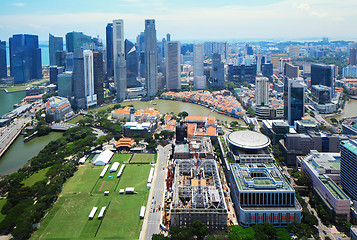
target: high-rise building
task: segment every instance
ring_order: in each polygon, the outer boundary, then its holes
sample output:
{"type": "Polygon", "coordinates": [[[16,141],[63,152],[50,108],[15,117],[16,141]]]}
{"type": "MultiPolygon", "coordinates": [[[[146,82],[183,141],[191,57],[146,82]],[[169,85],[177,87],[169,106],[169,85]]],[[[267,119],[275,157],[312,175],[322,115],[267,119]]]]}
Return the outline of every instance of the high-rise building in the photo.
{"type": "Polygon", "coordinates": [[[6,53],[6,41],[0,41],[0,78],[6,78],[7,76],[7,70],[6,53]]]}
{"type": "Polygon", "coordinates": [[[90,50],[85,50],[83,51],[84,65],[84,80],[85,96],[85,100],[86,108],[88,108],[97,105],[97,96],[94,92],[94,75],[93,56],[93,52],[90,50]]]}
{"type": "Polygon", "coordinates": [[[295,78],[299,77],[299,67],[297,66],[295,66],[290,63],[285,63],[284,70],[284,76],[290,78],[295,78]]]}
{"type": "Polygon", "coordinates": [[[59,57],[58,59],[59,54],[63,51],[63,39],[62,37],[54,36],[50,34],[49,35],[49,61],[51,66],[60,66],[59,57]]]}
{"type": "MultiPolygon", "coordinates": [[[[237,66],[230,64],[229,66],[228,64],[227,80],[230,81],[242,83],[244,82],[253,83],[255,82],[255,80],[257,73],[257,69],[256,65],[251,65],[249,66],[245,65],[241,65],[237,66]]],[[[263,73],[265,72],[265,68],[263,68],[264,65],[262,65],[262,69],[264,70],[263,73]]],[[[271,75],[267,75],[266,77],[271,77],[272,73],[271,75]]]]}
{"type": "Polygon", "coordinates": [[[224,64],[221,60],[221,55],[217,53],[213,53],[212,56],[212,68],[211,83],[212,87],[223,88],[224,86],[225,77],[224,70],[224,64]]]}
{"type": "Polygon", "coordinates": [[[262,55],[263,54],[259,54],[254,58],[256,58],[256,62],[257,70],[256,69],[257,74],[261,74],[262,72],[262,64],[265,64],[266,62],[266,56],[262,55]]]}
{"type": "Polygon", "coordinates": [[[256,105],[259,106],[268,106],[269,102],[269,79],[260,75],[261,76],[257,76],[256,79],[255,85],[256,85],[255,93],[256,105]]]}
{"type": "Polygon", "coordinates": [[[346,67],[342,69],[342,72],[343,78],[350,77],[357,78],[357,65],[352,66],[350,65],[346,66],[346,67]]]}
{"type": "Polygon", "coordinates": [[[202,44],[195,44],[194,47],[194,67],[193,71],[194,75],[194,87],[197,89],[201,90],[205,90],[206,88],[206,76],[204,76],[204,45],[202,44]]]}
{"type": "Polygon", "coordinates": [[[73,88],[74,104],[76,108],[85,108],[85,89],[84,84],[85,86],[84,79],[84,64],[83,51],[81,50],[76,50],[73,54],[73,80],[72,85],[73,83],[73,88]]]}
{"type": "Polygon", "coordinates": [[[288,58],[288,54],[272,54],[270,58],[270,62],[273,64],[273,68],[276,69],[278,69],[278,63],[279,59],[286,59],[288,58]]]}
{"type": "Polygon", "coordinates": [[[63,74],[59,74],[57,77],[58,89],[58,96],[63,97],[70,99],[72,96],[72,76],[73,78],[72,72],[64,72],[63,74]]]}
{"type": "Polygon", "coordinates": [[[349,65],[356,65],[357,63],[357,49],[355,48],[350,48],[349,51],[349,65]]]}
{"type": "Polygon", "coordinates": [[[139,66],[138,64],[139,58],[138,53],[134,44],[130,41],[126,39],[125,42],[125,57],[126,61],[127,81],[127,87],[130,88],[137,87],[138,85],[137,79],[138,75],[139,66]]]}
{"type": "Polygon", "coordinates": [[[125,49],[124,26],[124,21],[121,19],[117,20],[113,20],[113,45],[114,67],[114,76],[116,87],[117,92],[116,93],[116,97],[118,102],[125,100],[126,96],[127,82],[126,63],[125,56],[125,49]]]}
{"type": "Polygon", "coordinates": [[[103,87],[104,83],[104,77],[103,58],[103,53],[101,52],[93,52],[93,59],[94,79],[94,93],[97,97],[97,104],[99,105],[103,103],[104,101],[104,91],[103,87]]]}
{"type": "Polygon", "coordinates": [[[207,55],[210,59],[212,56],[213,49],[213,45],[212,42],[204,42],[204,53],[206,57],[207,55]]]}
{"type": "Polygon", "coordinates": [[[177,89],[181,89],[181,68],[180,59],[181,53],[180,46],[180,42],[176,41],[167,41],[166,44],[165,62],[166,70],[166,89],[169,90],[177,89]]]}
{"type": "Polygon", "coordinates": [[[356,186],[357,178],[357,140],[351,140],[341,141],[340,145],[341,155],[340,174],[341,184],[343,188],[343,189],[353,200],[357,200],[357,184],[356,186]]]}
{"type": "Polygon", "coordinates": [[[284,80],[284,117],[292,127],[294,125],[294,121],[299,120],[304,116],[305,106],[304,107],[305,93],[304,95],[305,89],[305,85],[301,82],[298,80],[286,78],[284,80]]]}
{"type": "MultiPolygon", "coordinates": [[[[157,43],[155,24],[155,20],[153,19],[146,19],[145,22],[144,43],[145,41],[145,74],[146,82],[147,96],[150,98],[155,97],[158,90],[157,65],[157,43]]],[[[170,35],[168,39],[169,42],[170,35]]]]}
{"type": "Polygon", "coordinates": [[[332,65],[312,64],[311,65],[311,86],[316,85],[321,85],[326,86],[331,88],[331,99],[333,95],[333,89],[334,85],[333,82],[334,70],[334,66],[332,65]]]}
{"type": "Polygon", "coordinates": [[[272,81],[273,71],[273,64],[269,63],[264,63],[266,64],[262,64],[261,67],[261,72],[263,76],[268,77],[270,81],[272,81]]]}
{"type": "Polygon", "coordinates": [[[28,81],[32,79],[37,79],[42,78],[41,52],[40,47],[39,49],[38,36],[37,35],[17,34],[9,39],[10,55],[10,72],[14,79],[14,83],[23,83],[28,81]]]}
{"type": "Polygon", "coordinates": [[[162,41],[162,57],[165,58],[165,48],[166,42],[167,42],[165,38],[163,38],[162,41]]]}
{"type": "Polygon", "coordinates": [[[66,47],[68,52],[73,52],[76,50],[80,50],[83,45],[89,45],[92,43],[92,39],[91,37],[86,35],[81,32],[74,32],[74,31],[66,34],[66,47]]]}
{"type": "Polygon", "coordinates": [[[292,59],[290,58],[281,58],[279,59],[278,60],[278,69],[279,73],[284,73],[285,64],[292,64],[292,59]]]}
{"type": "Polygon", "coordinates": [[[290,45],[289,48],[289,54],[290,58],[298,58],[300,55],[300,46],[298,45],[290,45]]]}
{"type": "Polygon", "coordinates": [[[166,38],[167,41],[171,41],[171,34],[169,33],[167,33],[166,38]]]}
{"type": "Polygon", "coordinates": [[[52,84],[57,85],[58,83],[58,75],[63,73],[64,72],[64,68],[63,67],[51,66],[50,69],[50,84],[52,84]]]}
{"type": "Polygon", "coordinates": [[[106,43],[107,65],[107,77],[109,78],[114,76],[114,72],[113,53],[113,23],[108,23],[106,29],[106,43]]]}

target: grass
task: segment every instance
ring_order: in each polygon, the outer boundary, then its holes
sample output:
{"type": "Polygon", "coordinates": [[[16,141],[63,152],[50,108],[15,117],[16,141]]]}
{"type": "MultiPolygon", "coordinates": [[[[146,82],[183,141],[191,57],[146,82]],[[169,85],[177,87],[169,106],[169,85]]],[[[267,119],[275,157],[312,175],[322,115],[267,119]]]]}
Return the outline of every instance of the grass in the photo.
{"type": "Polygon", "coordinates": [[[132,155],[133,154],[115,154],[112,159],[111,161],[113,162],[117,162],[121,163],[128,162],[132,155]]]}
{"type": "Polygon", "coordinates": [[[24,91],[25,91],[28,86],[14,86],[6,88],[7,91],[9,92],[24,91]]]}
{"type": "Polygon", "coordinates": [[[116,176],[120,168],[120,165],[116,172],[110,173],[110,166],[107,171],[103,178],[100,178],[97,182],[92,193],[97,194],[103,194],[104,191],[108,191],[111,193],[113,193],[117,185],[119,180],[116,176]],[[109,176],[112,176],[110,179],[109,176]]]}
{"type": "Polygon", "coordinates": [[[153,162],[153,159],[154,161],[156,160],[155,158],[154,160],[155,154],[141,154],[135,153],[131,161],[129,162],[132,164],[149,164],[153,162]]]}
{"type": "Polygon", "coordinates": [[[30,176],[21,182],[26,186],[32,187],[35,183],[46,179],[45,173],[46,174],[50,167],[44,169],[42,169],[35,173],[30,176]]]}
{"type": "MultiPolygon", "coordinates": [[[[147,181],[151,166],[145,165],[128,164],[125,169],[120,179],[113,178],[114,182],[119,182],[118,188],[134,187],[138,194],[128,195],[111,192],[108,196],[104,196],[102,192],[90,194],[91,189],[99,184],[98,178],[103,166],[97,167],[85,162],[78,170],[65,184],[60,197],[54,205],[48,214],[41,222],[41,228],[32,234],[31,239],[74,239],[78,240],[91,239],[138,239],[141,230],[142,222],[139,216],[141,206],[146,205],[149,192],[146,187],[147,181]],[[97,217],[102,206],[108,206],[104,217],[101,221],[97,217]],[[88,216],[93,206],[98,207],[98,209],[93,220],[88,220],[88,216]]],[[[116,160],[120,161],[129,158],[131,154],[116,154],[116,160]]],[[[105,177],[109,175],[108,171],[105,177]]]]}
{"type": "Polygon", "coordinates": [[[81,115],[79,115],[75,117],[69,121],[68,122],[68,123],[75,124],[79,122],[81,120],[85,118],[85,116],[81,115]]]}
{"type": "MultiPolygon", "coordinates": [[[[6,202],[6,199],[0,199],[0,211],[2,209],[6,202]]],[[[1,211],[0,213],[0,222],[2,222],[6,215],[1,214],[1,211]]]]}

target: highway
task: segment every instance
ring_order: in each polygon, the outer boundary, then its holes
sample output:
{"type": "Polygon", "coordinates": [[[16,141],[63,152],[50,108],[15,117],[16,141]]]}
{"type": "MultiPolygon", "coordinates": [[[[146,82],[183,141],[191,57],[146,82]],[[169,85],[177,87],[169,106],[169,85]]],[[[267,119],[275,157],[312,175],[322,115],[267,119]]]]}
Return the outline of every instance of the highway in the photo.
{"type": "Polygon", "coordinates": [[[169,144],[164,147],[158,145],[158,158],[155,170],[154,177],[154,181],[150,193],[148,201],[146,214],[140,236],[140,239],[151,240],[153,234],[157,234],[161,232],[159,226],[161,222],[161,218],[162,212],[158,210],[159,206],[163,207],[163,201],[165,185],[165,181],[168,156],[169,156],[171,149],[171,144],[169,144]],[[164,165],[165,169],[162,169],[164,165]]]}
{"type": "Polygon", "coordinates": [[[2,129],[0,139],[0,157],[3,155],[6,150],[16,138],[18,136],[22,129],[24,125],[28,123],[30,120],[30,118],[26,118],[20,117],[16,119],[10,124],[10,125],[2,129]]]}

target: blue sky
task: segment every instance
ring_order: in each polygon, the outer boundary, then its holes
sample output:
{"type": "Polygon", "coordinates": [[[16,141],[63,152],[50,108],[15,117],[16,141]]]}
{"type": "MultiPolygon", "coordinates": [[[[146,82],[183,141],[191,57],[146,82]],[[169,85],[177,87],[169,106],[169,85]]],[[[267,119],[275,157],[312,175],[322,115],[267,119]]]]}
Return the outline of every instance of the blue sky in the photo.
{"type": "Polygon", "coordinates": [[[0,0],[1,7],[0,12],[0,40],[7,40],[12,34],[23,33],[38,34],[43,42],[48,40],[48,33],[62,36],[71,31],[82,31],[86,34],[93,36],[99,36],[104,39],[106,23],[110,22],[114,19],[124,18],[126,38],[135,39],[138,33],[144,29],[144,18],[155,18],[158,38],[159,40],[169,31],[175,40],[191,40],[195,41],[210,40],[259,39],[270,39],[293,40],[328,37],[334,39],[357,40],[357,0],[219,0],[94,0],[64,0],[60,1],[44,0],[0,0]]]}

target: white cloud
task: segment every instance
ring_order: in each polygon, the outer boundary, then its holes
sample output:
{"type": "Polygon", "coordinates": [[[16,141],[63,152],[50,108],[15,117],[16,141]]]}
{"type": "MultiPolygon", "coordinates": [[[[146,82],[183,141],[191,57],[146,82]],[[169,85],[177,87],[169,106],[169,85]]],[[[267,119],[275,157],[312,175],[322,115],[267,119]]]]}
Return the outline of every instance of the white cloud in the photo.
{"type": "Polygon", "coordinates": [[[24,7],[25,5],[25,3],[19,2],[15,3],[13,3],[14,6],[19,7],[24,7]]]}

